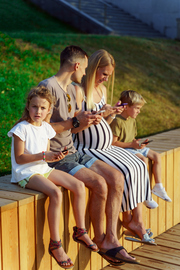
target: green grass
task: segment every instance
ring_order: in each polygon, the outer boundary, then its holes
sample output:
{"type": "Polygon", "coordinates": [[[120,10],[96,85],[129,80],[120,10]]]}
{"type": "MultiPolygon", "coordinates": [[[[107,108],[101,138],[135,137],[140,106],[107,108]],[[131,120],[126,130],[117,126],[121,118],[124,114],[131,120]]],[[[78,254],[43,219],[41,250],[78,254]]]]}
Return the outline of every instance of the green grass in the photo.
{"type": "Polygon", "coordinates": [[[24,108],[26,93],[41,80],[51,76],[57,72],[59,68],[59,54],[66,46],[72,44],[81,46],[89,55],[95,51],[101,48],[105,49],[113,55],[116,61],[116,76],[113,103],[118,100],[120,92],[126,89],[132,89],[141,93],[148,103],[143,107],[142,112],[137,118],[138,136],[141,137],[152,134],[175,128],[180,127],[180,78],[179,74],[180,66],[180,42],[171,40],[161,40],[124,37],[88,35],[77,33],[77,31],[41,12],[35,7],[27,2],[20,0],[13,0],[10,5],[7,2],[0,0],[0,30],[4,33],[0,33],[0,109],[1,121],[0,138],[1,142],[0,147],[0,175],[6,174],[10,172],[10,147],[11,139],[7,138],[7,133],[15,122],[21,115],[24,108]],[[16,13],[16,20],[13,20],[13,12],[16,13]],[[7,17],[6,23],[2,22],[7,17]],[[35,18],[32,22],[29,18],[35,18]]]}

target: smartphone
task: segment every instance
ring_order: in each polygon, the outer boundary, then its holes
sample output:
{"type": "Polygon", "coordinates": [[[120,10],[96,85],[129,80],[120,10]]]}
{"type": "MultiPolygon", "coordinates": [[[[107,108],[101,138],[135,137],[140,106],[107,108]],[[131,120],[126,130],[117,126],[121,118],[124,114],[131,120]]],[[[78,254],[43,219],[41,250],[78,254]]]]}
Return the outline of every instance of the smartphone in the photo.
{"type": "Polygon", "coordinates": [[[105,112],[105,110],[101,110],[97,112],[96,111],[95,115],[100,114],[104,112],[105,112]]]}
{"type": "Polygon", "coordinates": [[[129,104],[127,103],[123,103],[119,105],[117,106],[125,106],[129,104]]]}
{"type": "Polygon", "coordinates": [[[150,141],[145,141],[140,144],[148,144],[154,140],[148,140],[150,141]]]}
{"type": "Polygon", "coordinates": [[[62,151],[61,151],[63,154],[70,150],[72,147],[65,149],[62,151]]]}

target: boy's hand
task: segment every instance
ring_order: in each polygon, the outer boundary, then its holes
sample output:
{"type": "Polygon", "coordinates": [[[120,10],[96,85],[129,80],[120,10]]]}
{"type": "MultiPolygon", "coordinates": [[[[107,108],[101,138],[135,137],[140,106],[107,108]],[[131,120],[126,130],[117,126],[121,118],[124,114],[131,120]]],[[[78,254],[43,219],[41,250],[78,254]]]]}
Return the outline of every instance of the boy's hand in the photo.
{"type": "Polygon", "coordinates": [[[137,149],[142,149],[147,145],[145,144],[141,144],[139,139],[134,139],[132,142],[132,148],[137,149]]]}

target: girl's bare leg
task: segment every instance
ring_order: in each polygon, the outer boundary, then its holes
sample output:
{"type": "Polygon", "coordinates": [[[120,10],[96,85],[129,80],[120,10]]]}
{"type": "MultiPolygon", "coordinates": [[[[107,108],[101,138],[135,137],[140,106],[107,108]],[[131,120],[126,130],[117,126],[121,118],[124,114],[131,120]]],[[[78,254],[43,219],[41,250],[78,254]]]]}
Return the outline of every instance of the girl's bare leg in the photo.
{"type": "MultiPolygon", "coordinates": [[[[53,170],[49,176],[48,178],[56,185],[60,185],[69,190],[73,193],[73,207],[74,217],[76,222],[76,226],[80,228],[85,228],[85,205],[86,207],[85,200],[85,187],[84,183],[78,180],[74,177],[62,171],[54,170],[53,170]]],[[[78,238],[82,240],[88,245],[92,245],[94,244],[87,234],[82,235],[84,236],[82,236],[78,238]]],[[[95,245],[91,248],[95,249],[98,247],[95,245]]]]}
{"type": "MultiPolygon", "coordinates": [[[[55,241],[59,241],[60,239],[59,231],[60,213],[61,203],[62,199],[62,195],[60,189],[53,183],[44,177],[40,175],[34,175],[29,181],[29,182],[26,186],[26,188],[33,189],[42,192],[48,196],[49,196],[48,218],[49,227],[50,231],[50,238],[55,241]]],[[[62,247],[53,251],[54,256],[55,256],[58,261],[67,261],[69,257],[67,255],[62,247]]],[[[68,263],[64,263],[64,265],[70,265],[69,261],[68,263]]]]}

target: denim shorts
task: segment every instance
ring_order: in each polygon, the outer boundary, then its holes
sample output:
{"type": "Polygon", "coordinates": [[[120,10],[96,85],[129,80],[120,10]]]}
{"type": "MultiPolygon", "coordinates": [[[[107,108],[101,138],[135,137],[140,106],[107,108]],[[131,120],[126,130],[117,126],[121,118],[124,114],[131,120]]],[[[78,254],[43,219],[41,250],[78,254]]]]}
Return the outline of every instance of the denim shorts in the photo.
{"type": "Polygon", "coordinates": [[[150,149],[151,148],[145,147],[143,149],[139,149],[129,148],[125,148],[125,150],[130,151],[128,152],[132,152],[130,153],[137,155],[135,154],[140,154],[144,156],[145,157],[147,157],[148,153],[150,149]]]}
{"type": "Polygon", "coordinates": [[[66,157],[57,162],[49,163],[47,164],[51,167],[53,167],[58,170],[61,170],[72,175],[72,176],[79,170],[83,168],[90,168],[92,165],[97,159],[98,158],[88,156],[87,154],[83,154],[78,152],[75,152],[75,153],[65,156],[66,157]]]}

